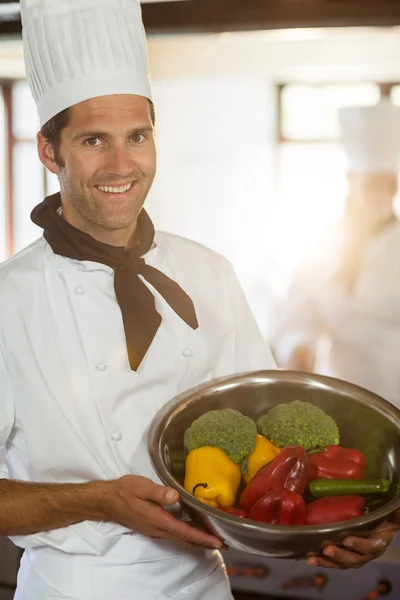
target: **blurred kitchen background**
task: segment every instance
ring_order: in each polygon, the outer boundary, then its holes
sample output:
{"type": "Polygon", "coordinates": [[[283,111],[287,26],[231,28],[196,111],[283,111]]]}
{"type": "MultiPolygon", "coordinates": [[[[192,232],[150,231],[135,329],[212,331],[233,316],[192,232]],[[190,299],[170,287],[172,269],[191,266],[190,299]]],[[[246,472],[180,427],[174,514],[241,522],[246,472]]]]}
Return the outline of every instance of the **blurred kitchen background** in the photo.
{"type": "MultiPolygon", "coordinates": [[[[270,338],[273,319],[299,259],[317,250],[330,228],[344,213],[347,190],[345,153],[340,142],[336,109],[351,105],[375,105],[383,95],[400,107],[400,0],[194,0],[168,1],[143,3],[156,108],[159,158],[158,178],[146,205],[157,227],[198,241],[225,255],[234,265],[266,340],[270,338]]],[[[38,127],[37,113],[25,80],[17,3],[0,2],[0,261],[7,258],[37,238],[41,233],[30,221],[30,211],[47,194],[58,190],[57,179],[47,174],[37,158],[35,138],[38,127]]],[[[327,572],[322,579],[302,562],[260,561],[255,557],[233,556],[230,560],[232,581],[244,600],[256,592],[278,597],[364,600],[381,597],[400,599],[400,561],[395,547],[386,559],[356,572],[327,572]],[[382,578],[389,584],[370,597],[382,578]],[[300,580],[290,588],[290,581],[297,576],[300,580]]],[[[11,598],[18,557],[4,539],[0,553],[1,599],[11,598]]]]}

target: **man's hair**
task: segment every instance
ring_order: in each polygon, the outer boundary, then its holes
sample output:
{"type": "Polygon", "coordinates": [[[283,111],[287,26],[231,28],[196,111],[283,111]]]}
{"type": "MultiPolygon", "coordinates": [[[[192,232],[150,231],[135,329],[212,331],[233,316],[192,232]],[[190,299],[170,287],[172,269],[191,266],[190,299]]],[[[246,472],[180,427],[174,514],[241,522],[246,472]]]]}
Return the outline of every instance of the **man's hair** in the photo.
{"type": "MultiPolygon", "coordinates": [[[[67,108],[54,116],[43,125],[40,132],[43,135],[53,148],[55,157],[55,160],[59,166],[64,166],[60,154],[61,138],[62,130],[69,125],[71,117],[71,108],[67,108]]],[[[154,127],[156,121],[155,112],[155,108],[153,102],[149,99],[151,120],[154,127]]]]}

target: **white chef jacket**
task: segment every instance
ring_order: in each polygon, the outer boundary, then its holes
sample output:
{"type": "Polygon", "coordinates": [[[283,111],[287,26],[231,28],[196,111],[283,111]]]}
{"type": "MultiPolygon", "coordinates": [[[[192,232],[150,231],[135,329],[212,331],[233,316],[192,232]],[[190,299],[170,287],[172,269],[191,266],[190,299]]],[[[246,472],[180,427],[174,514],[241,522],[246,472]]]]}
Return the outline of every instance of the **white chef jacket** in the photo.
{"type": "Polygon", "coordinates": [[[316,350],[321,335],[325,335],[331,340],[323,361],[317,359],[317,371],[351,382],[370,390],[400,407],[400,371],[399,367],[400,339],[400,223],[396,221],[367,242],[360,272],[353,291],[349,292],[334,281],[341,241],[340,229],[335,231],[315,257],[299,268],[285,301],[279,308],[274,343],[278,363],[285,365],[296,344],[305,344],[316,350]]]}
{"type": "MultiPolygon", "coordinates": [[[[91,480],[118,478],[129,473],[141,475],[160,483],[153,470],[147,453],[147,432],[154,415],[167,401],[193,386],[217,377],[253,369],[274,368],[273,359],[261,336],[232,268],[224,258],[198,244],[166,233],[156,233],[155,247],[145,255],[145,261],[176,281],[193,299],[200,327],[195,331],[179,318],[152,286],[145,282],[154,294],[162,323],[138,371],[130,370],[121,312],[115,297],[112,269],[102,264],[56,256],[46,241],[42,238],[0,266],[0,443],[3,458],[0,462],[0,477],[26,481],[49,482],[84,482],[91,480]]],[[[229,600],[231,595],[220,553],[201,549],[189,550],[172,542],[149,539],[116,524],[85,521],[65,528],[12,538],[17,545],[26,548],[19,573],[16,600],[164,600],[168,599],[229,600]]]]}

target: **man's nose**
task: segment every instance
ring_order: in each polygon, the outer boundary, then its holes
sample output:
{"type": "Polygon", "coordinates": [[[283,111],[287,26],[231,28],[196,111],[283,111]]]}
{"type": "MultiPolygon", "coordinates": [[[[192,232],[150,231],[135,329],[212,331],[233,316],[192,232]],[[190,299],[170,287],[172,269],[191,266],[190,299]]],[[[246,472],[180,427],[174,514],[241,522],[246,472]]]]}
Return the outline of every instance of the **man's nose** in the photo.
{"type": "Polygon", "coordinates": [[[135,162],[133,158],[132,153],[126,145],[116,145],[108,150],[106,159],[105,170],[111,175],[116,176],[122,179],[130,176],[135,169],[135,162]]]}

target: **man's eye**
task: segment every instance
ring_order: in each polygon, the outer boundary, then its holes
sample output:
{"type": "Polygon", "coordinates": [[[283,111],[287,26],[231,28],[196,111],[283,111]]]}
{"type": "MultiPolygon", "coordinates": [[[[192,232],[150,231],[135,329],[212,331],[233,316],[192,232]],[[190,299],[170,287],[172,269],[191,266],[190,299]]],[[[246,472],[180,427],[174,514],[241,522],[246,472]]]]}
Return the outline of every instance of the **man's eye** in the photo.
{"type": "Polygon", "coordinates": [[[87,138],[89,139],[85,140],[85,144],[89,146],[97,146],[99,142],[99,139],[97,138],[87,138]]]}
{"type": "Polygon", "coordinates": [[[132,141],[135,143],[142,143],[146,138],[145,134],[136,134],[132,136],[132,141]]]}

